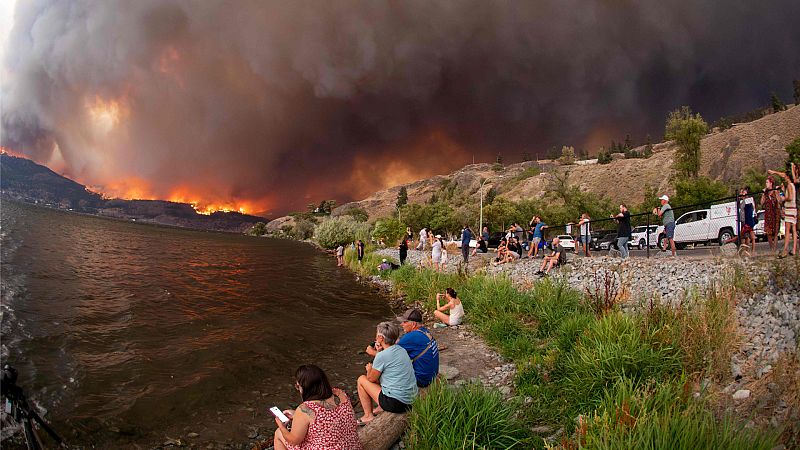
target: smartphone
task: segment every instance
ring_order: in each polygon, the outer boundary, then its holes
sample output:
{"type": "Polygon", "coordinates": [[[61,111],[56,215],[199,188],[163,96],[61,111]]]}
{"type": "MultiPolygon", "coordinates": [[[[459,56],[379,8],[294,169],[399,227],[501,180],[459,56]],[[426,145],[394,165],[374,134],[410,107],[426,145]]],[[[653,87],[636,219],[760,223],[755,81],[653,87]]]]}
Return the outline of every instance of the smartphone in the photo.
{"type": "Polygon", "coordinates": [[[290,420],[289,419],[277,406],[272,406],[269,411],[284,424],[288,424],[290,420]]]}

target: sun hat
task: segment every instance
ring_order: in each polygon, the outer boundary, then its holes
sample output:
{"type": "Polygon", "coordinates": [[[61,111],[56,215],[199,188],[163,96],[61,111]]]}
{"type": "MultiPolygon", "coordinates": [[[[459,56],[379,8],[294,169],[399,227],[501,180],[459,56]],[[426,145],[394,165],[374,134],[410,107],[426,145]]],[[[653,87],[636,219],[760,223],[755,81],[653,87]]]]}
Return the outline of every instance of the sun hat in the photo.
{"type": "Polygon", "coordinates": [[[659,197],[659,200],[663,200],[668,202],[669,201],[669,197],[666,195],[661,195],[663,196],[659,197]]]}

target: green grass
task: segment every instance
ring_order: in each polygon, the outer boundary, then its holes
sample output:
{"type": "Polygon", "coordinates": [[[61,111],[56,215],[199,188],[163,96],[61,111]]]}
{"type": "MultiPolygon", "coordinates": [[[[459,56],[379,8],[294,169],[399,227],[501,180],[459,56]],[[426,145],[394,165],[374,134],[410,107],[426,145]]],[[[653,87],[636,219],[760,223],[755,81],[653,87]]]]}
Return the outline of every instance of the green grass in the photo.
{"type": "MultiPolygon", "coordinates": [[[[689,299],[678,309],[656,304],[644,308],[641,314],[624,314],[615,310],[596,316],[581,292],[547,278],[536,283],[531,289],[521,293],[508,278],[502,276],[443,274],[407,266],[383,275],[393,281],[396,289],[428,310],[435,309],[435,294],[453,286],[465,307],[465,320],[486,342],[517,364],[516,394],[530,398],[523,407],[501,401],[497,392],[471,387],[461,390],[433,387],[413,413],[407,442],[410,448],[510,448],[525,442],[525,448],[544,446],[544,440],[513,431],[545,424],[552,429],[564,428],[565,448],[576,448],[584,444],[589,448],[737,448],[749,442],[731,419],[716,421],[704,402],[686,398],[688,380],[723,376],[736,340],[735,300],[731,290],[713,290],[704,298],[689,299]],[[587,429],[577,429],[577,416],[587,417],[587,429]],[[495,441],[505,430],[509,430],[510,441],[495,441]]],[[[775,436],[753,433],[753,448],[776,444],[775,436]]]]}
{"type": "Polygon", "coordinates": [[[607,391],[601,406],[595,416],[587,420],[586,426],[581,430],[577,448],[609,450],[636,449],[675,449],[679,450],[708,449],[771,449],[776,445],[777,434],[744,428],[729,416],[717,420],[703,401],[690,398],[684,388],[689,382],[684,378],[677,382],[652,384],[635,388],[631,383],[624,381],[607,391]]]}
{"type": "Polygon", "coordinates": [[[514,417],[520,406],[514,402],[508,402],[496,391],[486,389],[479,385],[468,385],[461,388],[452,387],[437,382],[430,387],[425,396],[416,400],[409,416],[409,425],[405,441],[408,447],[414,449],[501,449],[530,448],[532,436],[523,423],[514,417]]]}

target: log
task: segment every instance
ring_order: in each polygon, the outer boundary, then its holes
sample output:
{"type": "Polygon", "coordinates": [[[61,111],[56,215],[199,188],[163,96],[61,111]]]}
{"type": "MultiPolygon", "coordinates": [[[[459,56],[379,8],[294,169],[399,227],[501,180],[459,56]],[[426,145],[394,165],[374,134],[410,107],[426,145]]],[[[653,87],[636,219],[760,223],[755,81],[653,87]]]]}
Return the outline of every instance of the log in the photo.
{"type": "Polygon", "coordinates": [[[398,441],[406,429],[407,423],[407,414],[399,414],[387,412],[383,412],[375,416],[375,418],[359,430],[359,438],[363,446],[364,450],[387,450],[391,448],[394,443],[398,441]]]}

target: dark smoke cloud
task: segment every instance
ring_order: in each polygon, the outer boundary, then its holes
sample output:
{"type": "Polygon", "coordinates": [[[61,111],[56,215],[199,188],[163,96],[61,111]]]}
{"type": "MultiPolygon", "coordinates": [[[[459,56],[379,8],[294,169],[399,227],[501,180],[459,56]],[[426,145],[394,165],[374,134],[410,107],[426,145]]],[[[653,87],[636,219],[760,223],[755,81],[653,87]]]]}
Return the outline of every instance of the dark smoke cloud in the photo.
{"type": "Polygon", "coordinates": [[[476,159],[485,161],[502,152],[508,161],[564,144],[587,147],[592,152],[606,138],[660,136],[666,112],[686,103],[710,119],[765,104],[771,90],[789,100],[791,80],[800,76],[800,1],[696,0],[671,1],[569,0],[496,2],[476,1],[188,1],[140,0],[135,1],[19,0],[4,68],[1,144],[44,161],[57,161],[68,175],[110,190],[145,180],[152,195],[166,197],[178,190],[198,192],[206,199],[249,199],[280,213],[330,196],[343,201],[405,178],[443,172],[476,159]],[[116,101],[116,115],[100,115],[91,107],[116,101]],[[448,141],[443,152],[433,144],[448,141]],[[389,174],[379,168],[390,164],[389,174]]]}

